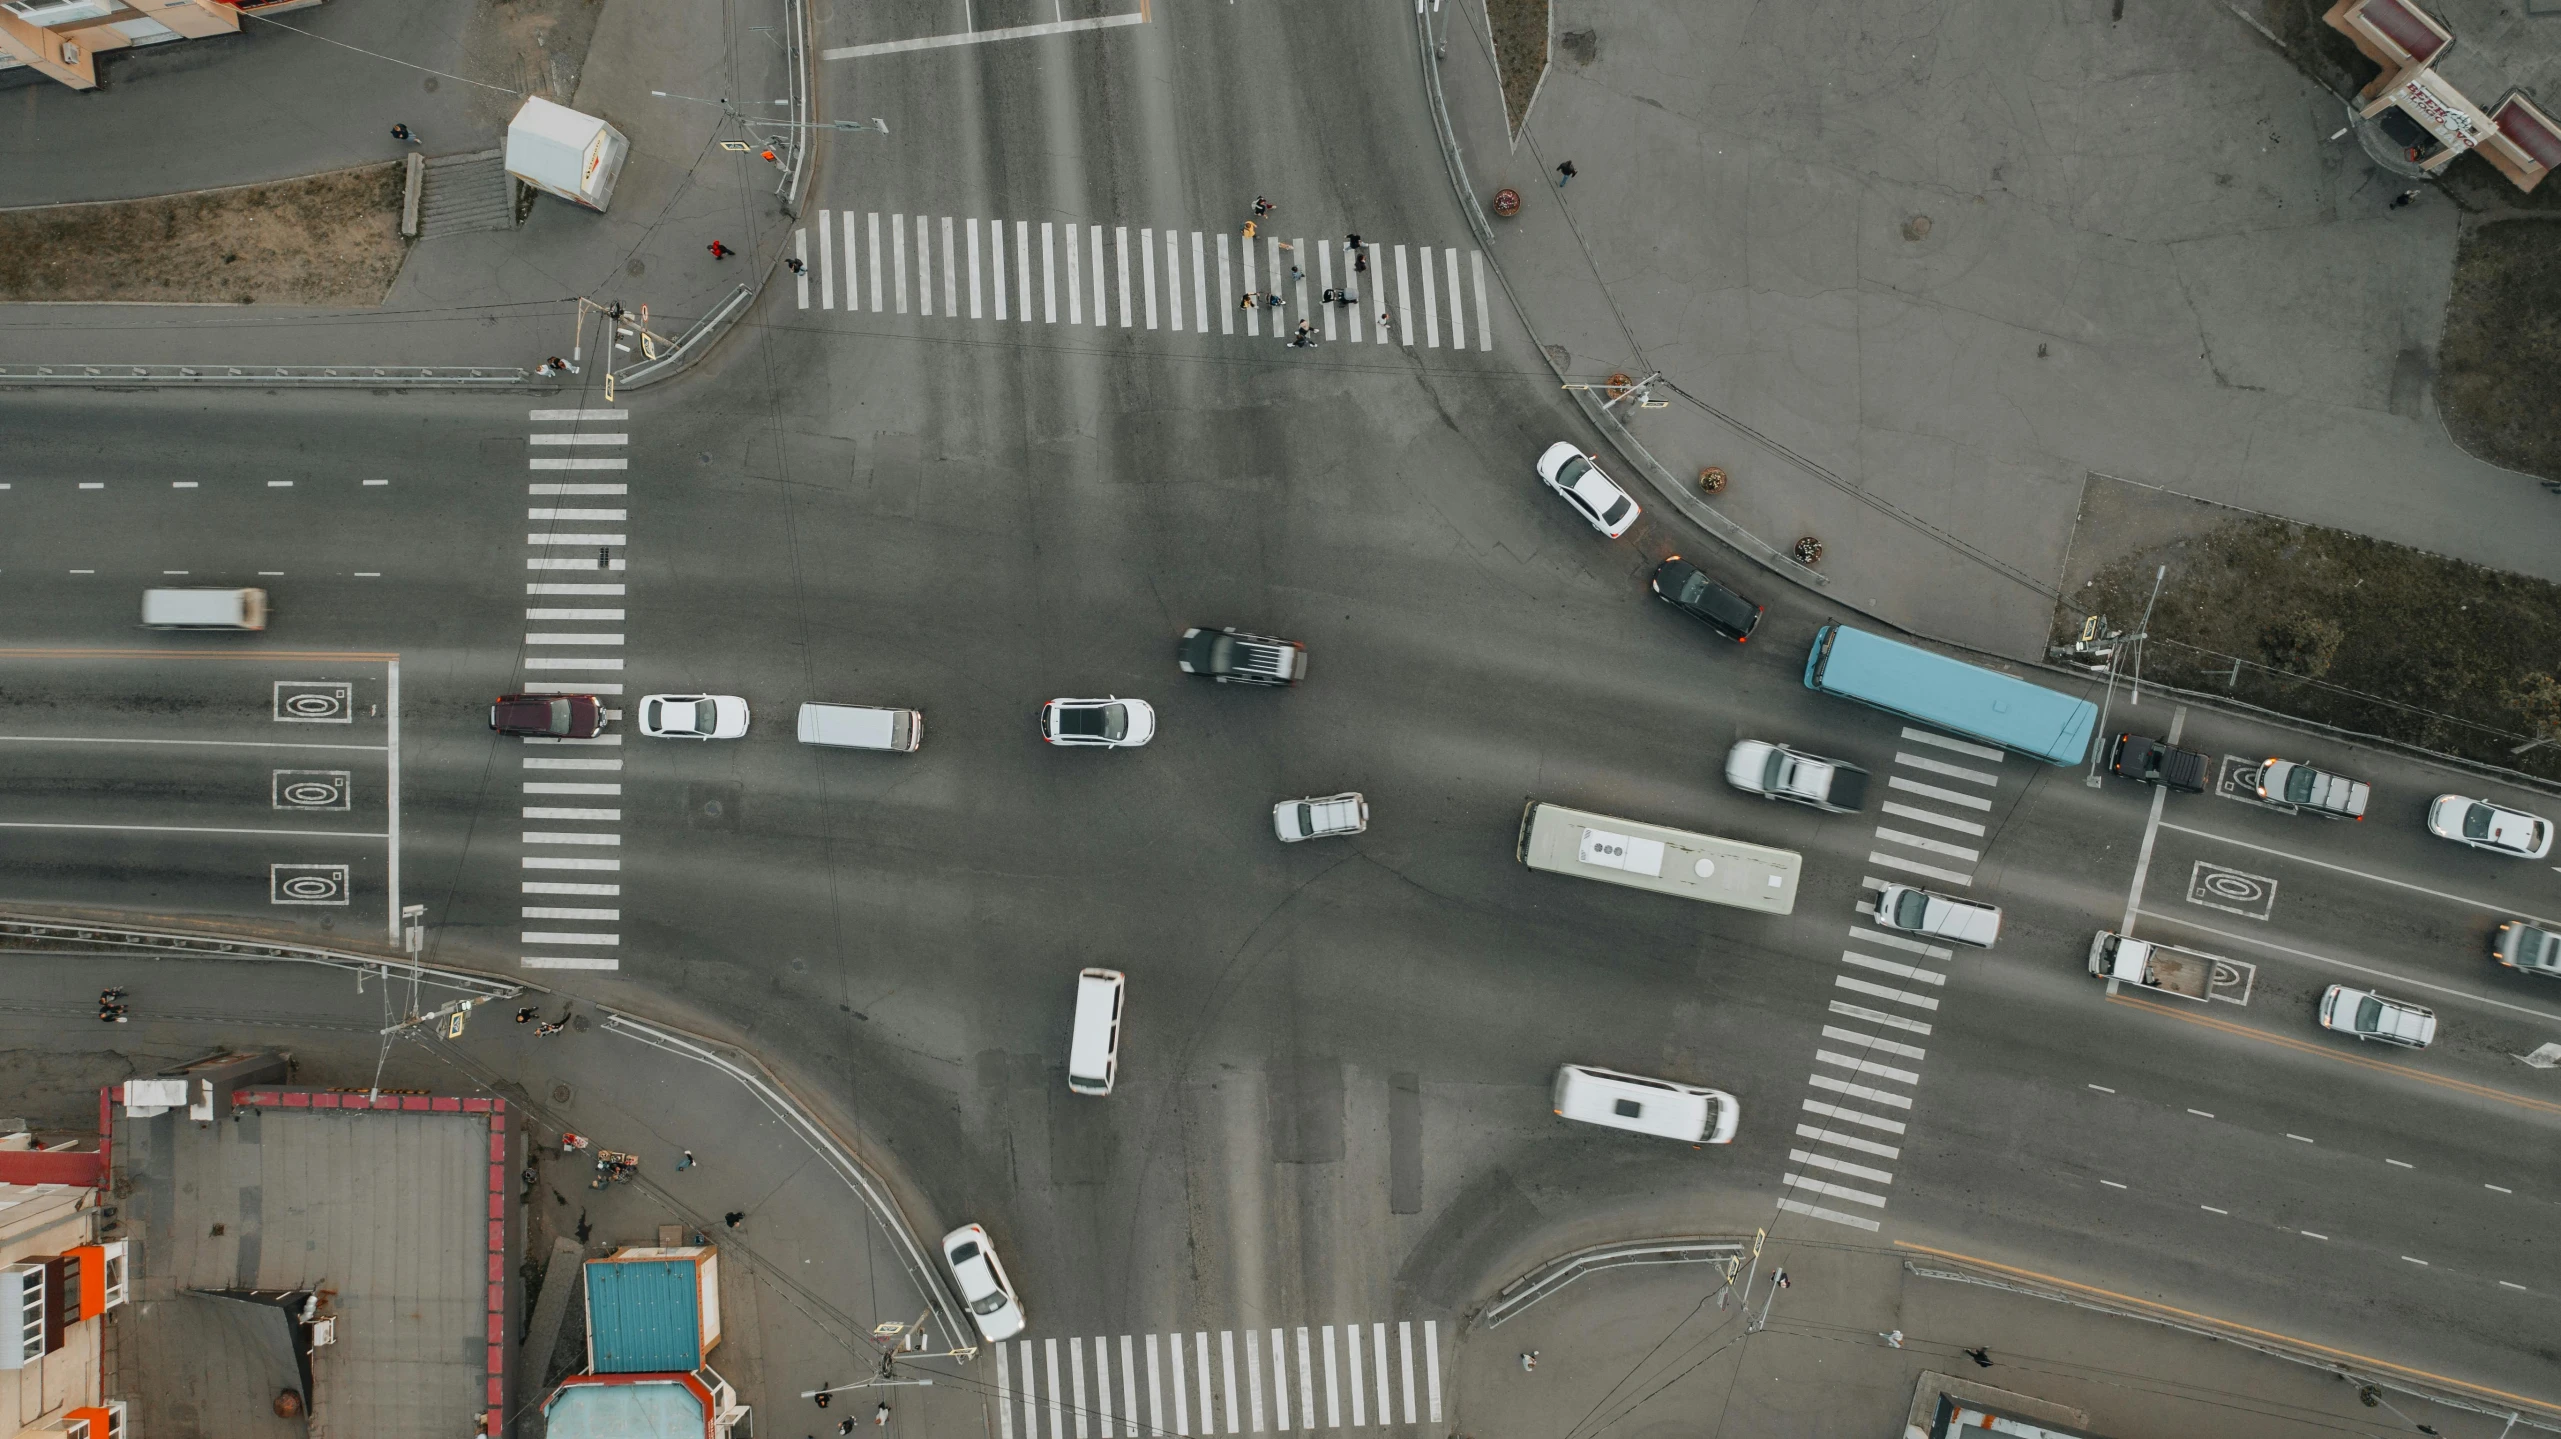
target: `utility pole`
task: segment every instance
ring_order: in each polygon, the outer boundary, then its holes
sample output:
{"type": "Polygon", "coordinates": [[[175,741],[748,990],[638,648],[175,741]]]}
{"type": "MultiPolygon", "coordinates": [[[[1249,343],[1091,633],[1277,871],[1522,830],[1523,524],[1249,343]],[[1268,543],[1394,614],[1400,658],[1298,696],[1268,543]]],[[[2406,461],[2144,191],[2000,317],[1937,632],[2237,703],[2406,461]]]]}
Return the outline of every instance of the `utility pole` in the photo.
{"type": "MultiPolygon", "coordinates": [[[[2137,629],[2132,635],[2106,635],[2108,665],[2099,722],[2090,755],[2085,785],[2093,789],[2101,788],[2103,782],[2099,768],[2109,712],[2112,707],[2113,690],[2128,647],[2132,647],[2136,655],[2133,685],[2130,691],[2129,704],[2139,703],[2139,649],[2148,636],[2148,625],[2166,574],[2166,563],[2156,569],[2155,585],[2137,629]]],[[[2085,622],[2081,644],[2051,654],[2063,654],[2093,643],[2096,631],[2104,627],[2104,617],[2093,615],[2085,622]]]]}

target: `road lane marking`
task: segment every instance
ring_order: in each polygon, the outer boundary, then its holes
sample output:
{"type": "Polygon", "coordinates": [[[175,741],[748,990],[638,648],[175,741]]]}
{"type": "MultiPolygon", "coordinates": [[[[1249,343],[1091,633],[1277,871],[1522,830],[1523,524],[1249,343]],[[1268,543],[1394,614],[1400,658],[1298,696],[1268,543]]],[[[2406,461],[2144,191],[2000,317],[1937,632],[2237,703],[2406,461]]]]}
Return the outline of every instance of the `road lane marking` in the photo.
{"type": "Polygon", "coordinates": [[[1980,837],[1987,833],[1983,825],[1887,800],[1880,806],[1885,813],[1980,837]]]}
{"type": "Polygon", "coordinates": [[[1881,1228],[1879,1221],[1781,1197],[1775,1204],[1779,1209],[1873,1232],[1881,1228]]]}
{"type": "Polygon", "coordinates": [[[272,741],[229,741],[139,737],[57,736],[31,735],[0,735],[0,742],[105,744],[157,744],[164,745],[343,751],[384,752],[388,747],[381,745],[315,743],[272,741]]]}
{"type": "Polygon", "coordinates": [[[1855,1084],[1818,1073],[1809,1076],[1808,1083],[1820,1089],[1908,1111],[1914,1102],[1906,1096],[1855,1084]]]}
{"type": "Polygon", "coordinates": [[[1423,297],[1422,311],[1426,330],[1426,348],[1440,348],[1440,329],[1434,265],[1431,259],[1432,246],[1420,246],[1418,251],[1423,297]]]}
{"type": "Polygon", "coordinates": [[[625,634],[610,632],[528,632],[523,643],[528,645],[557,646],[591,645],[596,646],[622,646],[625,642],[625,634]]]}
{"type": "MultiPolygon", "coordinates": [[[[1851,938],[1926,955],[1943,960],[1952,960],[1952,949],[1861,926],[1850,928],[1849,934],[1851,938]]],[[[1867,908],[1863,905],[1858,912],[1867,913],[1867,908]]]]}
{"type": "Polygon", "coordinates": [[[1972,880],[1971,875],[1906,860],[1879,852],[1870,852],[1867,862],[1890,868],[1918,874],[1950,883],[1970,887],[1972,880]]]}
{"type": "Polygon", "coordinates": [[[2126,1190],[2130,1187],[2123,1183],[2115,1181],[2103,1179],[2099,1181],[2103,1186],[2115,1188],[2122,1190],[2126,1190]]]}
{"type": "Polygon", "coordinates": [[[526,944],[541,944],[595,946],[618,946],[620,941],[620,935],[611,933],[572,931],[528,931],[520,933],[520,942],[526,944]]]}
{"type": "Polygon", "coordinates": [[[2310,1144],[2317,1143],[2311,1138],[2289,1132],[2285,1136],[2291,1140],[2310,1144]]]}
{"type": "Polygon", "coordinates": [[[1836,999],[1828,1004],[1829,1012],[1868,1022],[1924,1035],[1932,1034],[1932,1026],[1925,1022],[1877,1011],[1836,999]]]}
{"type": "Polygon", "coordinates": [[[2360,879],[2416,892],[2494,914],[2515,915],[2522,912],[2512,904],[2490,902],[2320,860],[2198,828],[2165,822],[2160,827],[2196,837],[2234,846],[2351,876],[2360,879]]]}
{"type": "Polygon", "coordinates": [[[1831,1064],[1857,1073],[1915,1086],[1921,1076],[1916,1072],[1832,1051],[1818,1049],[1815,1056],[1817,1062],[1831,1064]]]}
{"type": "Polygon", "coordinates": [[[1919,795],[1979,811],[1988,812],[1991,807],[1991,800],[1974,796],[1894,775],[1888,778],[1889,788],[1919,795]]]}
{"type": "Polygon", "coordinates": [[[2000,776],[1899,750],[1895,756],[1895,763],[1926,772],[1990,787],[1998,786],[2000,776]]]}
{"type": "Polygon", "coordinates": [[[1841,1160],[1807,1150],[1790,1150],[1791,1162],[1822,1168],[1852,1178],[1889,1186],[1894,1180],[1890,1172],[1841,1160]]]}
{"type": "Polygon", "coordinates": [[[2297,1230],[2303,1236],[2326,1242],[2330,1239],[2328,1235],[2306,1230],[2297,1230]]]}
{"type": "Polygon", "coordinates": [[[523,768],[546,770],[600,770],[615,771],[622,769],[623,761],[618,759],[554,758],[528,756],[521,761],[523,768]]]}
{"type": "Polygon", "coordinates": [[[2515,1191],[2509,1188],[2484,1182],[2483,1188],[2503,1194],[2512,1195],[2515,1191]]]}
{"type": "Polygon", "coordinates": [[[2216,1116],[2212,1113],[2191,1107],[2185,1112],[2209,1119],[2214,1119],[2216,1116]]]}
{"type": "MultiPolygon", "coordinates": [[[[562,432],[558,433],[535,433],[528,436],[529,443],[536,446],[564,446],[587,445],[622,446],[628,444],[628,432],[562,432]]],[[[292,484],[290,481],[269,481],[269,485],[292,484]]]]}
{"type": "Polygon", "coordinates": [[[2328,965],[2413,988],[2418,988],[2525,1015],[2549,1023],[2561,1018],[2550,1010],[2503,1000],[2469,990],[2433,982],[2278,943],[2263,938],[2216,928],[2178,914],[2141,910],[2142,917],[2165,921],[2222,938],[2328,965]]]}
{"type": "Polygon", "coordinates": [[[1832,1144],[1889,1159],[1899,1158],[1899,1147],[1880,1143],[1826,1128],[1800,1123],[1795,1126],[1795,1132],[1798,1136],[1818,1142],[1832,1144]]]}
{"type": "Polygon", "coordinates": [[[566,882],[522,881],[519,891],[529,894],[543,894],[619,896],[621,887],[617,884],[599,884],[566,882]]]}
{"type": "Polygon", "coordinates": [[[2230,1211],[2213,1206],[2200,1204],[2199,1208],[2207,1212],[2229,1217],[2230,1211]]]}
{"type": "Polygon", "coordinates": [[[367,839],[389,839],[388,833],[366,832],[154,825],[38,822],[0,822],[0,829],[8,829],[218,834],[367,839]]]}
{"type": "Polygon", "coordinates": [[[1903,1122],[1835,1105],[1817,1099],[1807,1098],[1800,1102],[1803,1110],[1886,1132],[1904,1134],[1908,1126],[1903,1122]]]}
{"type": "Polygon", "coordinates": [[[1072,1336],[1069,1341],[1070,1368],[1073,1376],[1072,1395],[1075,1439],[1089,1439],[1089,1412],[1082,1336],[1072,1336]]]}
{"type": "Polygon", "coordinates": [[[2389,1165],[2406,1169],[2415,1169],[2415,1165],[2408,1162],[2388,1158],[2384,1161],[2389,1165]]]}
{"type": "Polygon", "coordinates": [[[1880,986],[1845,975],[1835,975],[1835,987],[1935,1012],[1941,1002],[1935,997],[1880,986]]]}
{"type": "Polygon", "coordinates": [[[2429,1267],[2429,1261],[2406,1255],[2400,1255],[2401,1260],[2423,1267],[2429,1267]]]}
{"type": "Polygon", "coordinates": [[[1783,1183],[1833,1197],[1881,1208],[1887,1204],[1886,1197],[1865,1191],[1793,1174],[1782,1175],[1783,1183]]]}
{"type": "Polygon", "coordinates": [[[1847,1042],[1861,1044],[1880,1051],[1917,1061],[1926,1060],[1926,1049],[1835,1026],[1825,1025],[1821,1031],[1824,1036],[1847,1042]]]}
{"type": "Polygon", "coordinates": [[[533,831],[521,833],[521,842],[527,844],[618,846],[622,837],[616,833],[576,832],[549,832],[533,831]]]}
{"type": "Polygon", "coordinates": [[[1869,956],[1854,950],[1844,950],[1841,957],[1843,962],[1873,971],[1944,986],[1947,977],[1939,972],[1916,966],[1869,956]]]}
{"type": "Polygon", "coordinates": [[[543,856],[522,856],[519,865],[524,869],[618,871],[621,861],[614,859],[593,859],[577,857],[543,856]]]}
{"type": "Polygon", "coordinates": [[[528,412],[529,420],[535,422],[572,422],[592,420],[611,421],[623,421],[629,418],[630,410],[617,408],[567,408],[563,409],[533,409],[528,412]]]}
{"type": "Polygon", "coordinates": [[[2086,1088],[2100,1092],[2110,1094],[2114,1094],[2118,1092],[2110,1087],[2094,1084],[2085,1084],[2086,1088]]]}
{"type": "Polygon", "coordinates": [[[618,796],[622,788],[618,782],[538,782],[528,781],[521,784],[522,793],[531,794],[584,795],[618,796]]]}
{"type": "Polygon", "coordinates": [[[1880,827],[1875,832],[1877,838],[1893,843],[1902,844],[1924,852],[1972,862],[1979,861],[1981,851],[1970,848],[1901,831],[1880,827]]]}
{"type": "Polygon", "coordinates": [[[2496,1282],[2502,1287],[2520,1292],[2529,1292],[2525,1286],[2507,1281],[2501,1280],[2496,1282]]]}
{"type": "MultiPolygon", "coordinates": [[[[2375,1071],[2548,1114],[2561,1115],[2561,1104],[2381,1061],[2208,1016],[2178,1012],[2163,1004],[2122,995],[2110,997],[2108,1002],[2180,1022],[2208,1028],[2347,1065],[2375,1071]]],[[[2406,1168],[2414,1167],[2398,1160],[2385,1161],[2406,1168]]]]}
{"type": "Polygon", "coordinates": [[[1125,1334],[1120,1337],[1120,1360],[1122,1380],[1124,1439],[1137,1439],[1137,1379],[1134,1358],[1133,1335],[1125,1334]]]}
{"type": "Polygon", "coordinates": [[[524,955],[519,957],[520,967],[531,969],[577,970],[618,970],[619,960],[612,955],[524,955]]]}
{"type": "Polygon", "coordinates": [[[1901,737],[1994,763],[2002,763],[2005,758],[2004,752],[1996,748],[1958,739],[1916,727],[1906,726],[1900,729],[1901,737]]]}
{"type": "Polygon", "coordinates": [[[1428,1394],[1428,1421],[1435,1424],[1443,1423],[1440,1370],[1437,1337],[1437,1321],[1427,1319],[1424,1323],[1424,1346],[1428,1394]]]}

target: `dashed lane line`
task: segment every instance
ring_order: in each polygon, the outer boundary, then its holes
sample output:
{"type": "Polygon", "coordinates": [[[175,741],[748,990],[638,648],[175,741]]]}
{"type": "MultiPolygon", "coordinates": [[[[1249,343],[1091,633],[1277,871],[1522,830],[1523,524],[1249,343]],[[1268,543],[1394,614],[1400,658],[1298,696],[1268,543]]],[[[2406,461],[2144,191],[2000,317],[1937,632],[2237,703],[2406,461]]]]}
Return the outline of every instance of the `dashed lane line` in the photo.
{"type": "Polygon", "coordinates": [[[2547,1114],[2561,1115],[2561,1103],[2538,1099],[2329,1048],[2208,1016],[2179,1013],[2161,1004],[2121,995],[2107,997],[2107,1003],[2133,1008],[2165,1019],[2207,1028],[2346,1065],[2358,1067],[2547,1114]]]}

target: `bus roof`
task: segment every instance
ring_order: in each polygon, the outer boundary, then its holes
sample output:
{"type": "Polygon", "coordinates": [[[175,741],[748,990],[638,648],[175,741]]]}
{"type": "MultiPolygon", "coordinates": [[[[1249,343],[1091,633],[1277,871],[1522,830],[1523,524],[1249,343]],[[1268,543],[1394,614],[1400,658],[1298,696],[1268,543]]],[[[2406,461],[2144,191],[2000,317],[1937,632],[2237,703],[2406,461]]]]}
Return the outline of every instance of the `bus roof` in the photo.
{"type": "Polygon", "coordinates": [[[1532,801],[1525,806],[1518,855],[1527,867],[1784,916],[1793,911],[1803,859],[1795,852],[1532,801]]]}
{"type": "Polygon", "coordinates": [[[1843,697],[2054,764],[2075,765],[2085,759],[2098,712],[2090,702],[2003,673],[1834,623],[1819,630],[1803,675],[1807,688],[1843,697]]]}

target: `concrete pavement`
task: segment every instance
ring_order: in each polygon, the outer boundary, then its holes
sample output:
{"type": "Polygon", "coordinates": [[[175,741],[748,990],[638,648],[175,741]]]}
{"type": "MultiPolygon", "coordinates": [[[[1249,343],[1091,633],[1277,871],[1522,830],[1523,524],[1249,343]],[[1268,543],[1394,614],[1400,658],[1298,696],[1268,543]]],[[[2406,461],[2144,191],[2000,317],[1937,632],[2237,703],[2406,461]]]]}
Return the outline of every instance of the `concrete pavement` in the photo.
{"type": "Polygon", "coordinates": [[[1715,507],[1782,549],[1804,534],[1822,538],[1831,594],[1915,630],[2015,656],[2040,654],[2084,473],[2105,472],[2257,510],[2300,517],[2531,575],[2561,575],[2547,545],[2548,495],[2457,450],[2431,408],[2430,378],[2456,239],[2456,214],[2440,200],[2386,212],[2401,183],[2325,137],[2343,122],[2339,105],[2216,7],[2115,12],[2094,2],[2011,24],[1932,0],[1889,7],[1800,6],[1704,22],[1680,5],[1569,4],[1559,4],[1554,29],[1598,34],[1588,64],[1559,48],[1517,145],[1507,135],[1480,6],[1453,6],[1441,70],[1468,176],[1481,199],[1508,185],[1526,196],[1519,219],[1495,222],[1496,254],[1531,326],[1578,382],[1662,369],[1679,391],[1630,423],[1676,476],[1719,464],[1733,479],[1715,507]],[[1560,191],[1552,167],[1570,158],[1582,174],[1560,191]]]}

